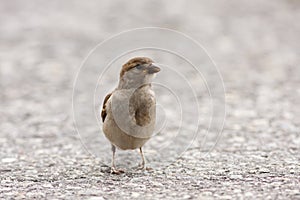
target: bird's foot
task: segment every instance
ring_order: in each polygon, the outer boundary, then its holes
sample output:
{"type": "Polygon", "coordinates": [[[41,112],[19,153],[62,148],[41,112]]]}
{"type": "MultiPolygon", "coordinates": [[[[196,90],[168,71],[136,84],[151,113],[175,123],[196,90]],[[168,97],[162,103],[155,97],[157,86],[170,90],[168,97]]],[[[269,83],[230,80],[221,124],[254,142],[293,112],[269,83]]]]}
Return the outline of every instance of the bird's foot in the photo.
{"type": "Polygon", "coordinates": [[[111,170],[111,174],[113,174],[120,175],[121,174],[126,172],[122,169],[117,169],[114,167],[112,167],[111,170]]]}
{"type": "Polygon", "coordinates": [[[137,167],[137,170],[145,170],[149,171],[154,170],[150,167],[146,167],[145,165],[141,164],[137,167]]]}
{"type": "Polygon", "coordinates": [[[145,170],[149,171],[153,171],[153,168],[149,167],[145,167],[145,170]]]}

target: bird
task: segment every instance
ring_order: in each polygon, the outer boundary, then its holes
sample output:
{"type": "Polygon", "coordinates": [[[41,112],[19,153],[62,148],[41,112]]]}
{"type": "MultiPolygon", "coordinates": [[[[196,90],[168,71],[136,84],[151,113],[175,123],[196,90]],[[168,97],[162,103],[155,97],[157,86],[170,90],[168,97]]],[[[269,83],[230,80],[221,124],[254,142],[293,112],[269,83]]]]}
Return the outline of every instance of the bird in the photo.
{"type": "Polygon", "coordinates": [[[101,112],[101,116],[103,124],[103,131],[105,136],[111,144],[112,155],[111,170],[110,170],[112,174],[120,174],[126,172],[122,169],[116,168],[115,161],[115,157],[116,149],[129,150],[139,149],[140,156],[142,161],[139,165],[138,169],[146,170],[146,166],[145,159],[142,147],[152,136],[155,128],[156,112],[156,100],[154,91],[151,84],[156,75],[161,69],[153,60],[147,57],[134,57],[125,63],[122,67],[119,77],[119,82],[116,88],[104,98],[101,112]]]}

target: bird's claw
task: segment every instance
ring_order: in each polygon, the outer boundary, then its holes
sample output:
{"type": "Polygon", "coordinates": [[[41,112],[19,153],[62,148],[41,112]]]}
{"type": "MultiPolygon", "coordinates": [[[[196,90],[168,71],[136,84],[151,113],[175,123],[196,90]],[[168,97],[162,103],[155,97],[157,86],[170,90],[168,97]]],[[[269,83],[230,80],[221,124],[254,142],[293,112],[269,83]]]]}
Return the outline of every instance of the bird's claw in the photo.
{"type": "Polygon", "coordinates": [[[137,168],[137,170],[145,170],[149,171],[154,170],[150,167],[146,167],[146,166],[141,164],[141,166],[140,164],[137,168]]]}
{"type": "Polygon", "coordinates": [[[145,167],[145,170],[150,171],[152,171],[154,169],[150,167],[145,167]]]}
{"type": "Polygon", "coordinates": [[[120,175],[121,174],[126,172],[122,169],[117,169],[112,167],[111,170],[111,174],[113,174],[120,175]]]}
{"type": "Polygon", "coordinates": [[[137,165],[137,170],[145,170],[146,169],[145,166],[139,165],[138,167],[137,165]]]}

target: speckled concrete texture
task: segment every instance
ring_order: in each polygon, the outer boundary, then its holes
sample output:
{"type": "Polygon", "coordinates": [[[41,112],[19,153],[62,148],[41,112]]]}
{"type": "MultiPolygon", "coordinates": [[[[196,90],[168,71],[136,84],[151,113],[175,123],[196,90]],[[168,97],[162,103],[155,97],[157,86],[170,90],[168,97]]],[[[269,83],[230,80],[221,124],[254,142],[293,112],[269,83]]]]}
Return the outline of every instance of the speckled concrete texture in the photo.
{"type": "MultiPolygon", "coordinates": [[[[141,199],[300,199],[300,70],[299,61],[300,45],[300,4],[297,0],[211,1],[182,1],[178,0],[124,1],[119,0],[83,1],[32,1],[0,0],[0,183],[0,199],[141,199]],[[101,155],[111,156],[109,147],[95,158],[84,149],[73,125],[71,100],[73,83],[77,69],[84,58],[95,45],[114,34],[133,28],[150,26],[164,27],[184,32],[203,44],[218,66],[223,78],[226,89],[226,121],[221,138],[213,150],[198,149],[196,145],[191,147],[175,162],[165,168],[156,168],[152,171],[135,171],[132,167],[128,167],[127,172],[119,176],[110,174],[108,166],[101,161],[101,155]]],[[[117,162],[122,168],[128,161],[134,166],[138,161],[138,153],[120,153],[117,162]]],[[[188,129],[189,124],[182,124],[182,129],[188,129]]],[[[181,146],[171,146],[175,150],[181,146]]],[[[101,141],[108,146],[107,141],[101,141]]],[[[166,155],[173,153],[166,151],[166,155]]]]}

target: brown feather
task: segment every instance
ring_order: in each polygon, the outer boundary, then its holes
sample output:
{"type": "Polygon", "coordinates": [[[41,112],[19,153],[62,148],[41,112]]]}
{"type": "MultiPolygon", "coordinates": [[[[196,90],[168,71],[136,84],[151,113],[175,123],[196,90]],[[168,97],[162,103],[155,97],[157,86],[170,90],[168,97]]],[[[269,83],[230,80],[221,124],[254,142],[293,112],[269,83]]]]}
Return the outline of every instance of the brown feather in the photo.
{"type": "Polygon", "coordinates": [[[146,84],[142,86],[134,92],[130,100],[131,105],[135,108],[135,112],[134,114],[137,125],[141,126],[145,126],[151,122],[151,115],[150,117],[151,112],[151,108],[154,104],[155,106],[155,98],[154,100],[153,96],[149,95],[147,91],[144,90],[152,89],[151,88],[151,84],[146,84]]]}
{"type": "Polygon", "coordinates": [[[101,114],[102,122],[104,122],[107,115],[106,107],[106,103],[110,97],[111,97],[112,93],[109,93],[105,98],[103,104],[101,114]]]}
{"type": "Polygon", "coordinates": [[[120,73],[120,77],[122,77],[125,73],[126,72],[140,64],[149,64],[153,63],[153,60],[149,58],[145,57],[136,57],[129,60],[129,61],[122,66],[122,69],[120,73]]]}

